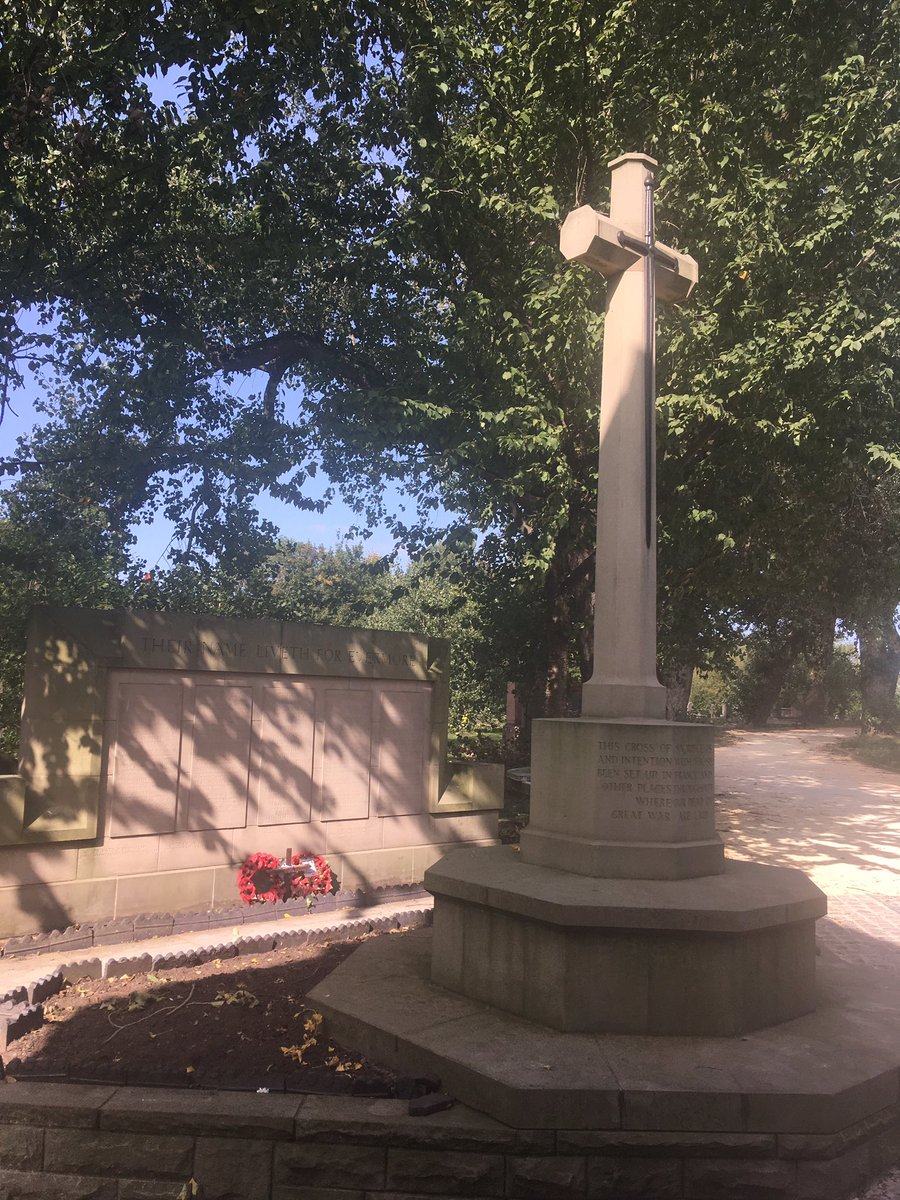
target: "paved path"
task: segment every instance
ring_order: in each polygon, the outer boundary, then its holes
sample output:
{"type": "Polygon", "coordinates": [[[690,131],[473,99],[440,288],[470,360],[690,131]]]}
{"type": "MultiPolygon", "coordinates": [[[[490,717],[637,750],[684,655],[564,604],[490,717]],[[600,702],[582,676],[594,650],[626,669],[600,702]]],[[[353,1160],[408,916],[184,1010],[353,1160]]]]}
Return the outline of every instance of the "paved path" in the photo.
{"type": "Polygon", "coordinates": [[[731,856],[802,868],[829,897],[829,917],[820,923],[819,932],[824,946],[845,960],[888,966],[900,966],[900,775],[863,765],[829,750],[847,735],[841,731],[771,730],[759,732],[735,732],[716,754],[716,773],[720,831],[731,856]]]}
{"type": "MultiPolygon", "coordinates": [[[[733,733],[716,754],[716,783],[720,830],[730,856],[801,868],[828,896],[829,916],[817,923],[821,954],[889,970],[900,970],[900,775],[861,764],[830,749],[846,734],[839,731],[771,730],[733,733]]],[[[900,1171],[898,1167],[860,1196],[857,1200],[900,1200],[900,1171]]]]}

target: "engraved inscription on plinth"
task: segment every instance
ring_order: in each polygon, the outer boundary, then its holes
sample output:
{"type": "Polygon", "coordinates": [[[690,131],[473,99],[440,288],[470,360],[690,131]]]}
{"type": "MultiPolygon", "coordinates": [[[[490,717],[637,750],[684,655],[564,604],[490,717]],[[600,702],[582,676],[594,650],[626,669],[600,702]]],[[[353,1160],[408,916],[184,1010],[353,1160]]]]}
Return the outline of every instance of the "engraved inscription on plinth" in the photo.
{"type": "Polygon", "coordinates": [[[522,857],[526,861],[589,875],[629,878],[682,878],[719,873],[723,868],[723,848],[715,830],[713,736],[711,727],[661,722],[632,722],[583,718],[578,721],[551,720],[534,722],[533,733],[531,819],[522,836],[522,857]]]}
{"type": "Polygon", "coordinates": [[[664,841],[694,840],[707,835],[713,800],[713,750],[694,741],[669,739],[651,741],[637,740],[630,734],[613,738],[604,735],[595,743],[598,763],[595,769],[597,805],[596,835],[619,841],[659,840],[664,841]]]}

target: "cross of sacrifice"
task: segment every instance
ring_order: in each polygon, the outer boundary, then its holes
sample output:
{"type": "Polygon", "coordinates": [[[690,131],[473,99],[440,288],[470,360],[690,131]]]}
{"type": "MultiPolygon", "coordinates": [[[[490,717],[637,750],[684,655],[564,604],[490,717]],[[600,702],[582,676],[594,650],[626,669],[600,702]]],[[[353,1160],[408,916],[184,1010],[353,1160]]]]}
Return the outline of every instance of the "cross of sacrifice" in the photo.
{"type": "Polygon", "coordinates": [[[582,716],[613,718],[665,718],[665,691],[656,676],[656,532],[655,405],[655,296],[676,304],[687,301],[698,279],[697,261],[656,241],[654,223],[654,158],[631,152],[608,163],[612,173],[609,218],[586,205],[570,212],[561,229],[560,248],[566,260],[582,262],[608,279],[603,342],[596,553],[593,676],[583,687],[582,716]]]}

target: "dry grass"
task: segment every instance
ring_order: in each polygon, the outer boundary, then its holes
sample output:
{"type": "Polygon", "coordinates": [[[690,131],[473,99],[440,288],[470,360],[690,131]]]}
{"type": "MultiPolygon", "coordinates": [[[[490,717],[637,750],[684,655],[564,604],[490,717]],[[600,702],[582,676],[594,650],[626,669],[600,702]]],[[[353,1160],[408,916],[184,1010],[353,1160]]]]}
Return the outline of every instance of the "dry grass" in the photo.
{"type": "Polygon", "coordinates": [[[834,753],[847,755],[864,764],[900,774],[900,735],[873,734],[842,738],[840,742],[831,744],[829,748],[834,753]]]}

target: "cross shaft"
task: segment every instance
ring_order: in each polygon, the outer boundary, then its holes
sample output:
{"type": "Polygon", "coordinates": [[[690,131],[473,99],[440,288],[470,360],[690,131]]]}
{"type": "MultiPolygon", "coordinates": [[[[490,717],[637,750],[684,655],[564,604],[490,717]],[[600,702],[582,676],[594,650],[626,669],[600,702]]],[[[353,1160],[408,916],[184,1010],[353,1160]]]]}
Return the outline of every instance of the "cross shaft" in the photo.
{"type": "Polygon", "coordinates": [[[665,690],[657,681],[656,668],[655,298],[679,304],[688,299],[699,277],[696,260],[656,241],[653,214],[654,160],[642,154],[626,154],[611,162],[612,182],[609,217],[586,205],[570,213],[561,229],[560,248],[567,260],[582,262],[609,280],[605,316],[601,398],[594,634],[594,673],[583,689],[582,714],[591,716],[664,718],[665,690]]]}

